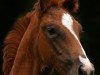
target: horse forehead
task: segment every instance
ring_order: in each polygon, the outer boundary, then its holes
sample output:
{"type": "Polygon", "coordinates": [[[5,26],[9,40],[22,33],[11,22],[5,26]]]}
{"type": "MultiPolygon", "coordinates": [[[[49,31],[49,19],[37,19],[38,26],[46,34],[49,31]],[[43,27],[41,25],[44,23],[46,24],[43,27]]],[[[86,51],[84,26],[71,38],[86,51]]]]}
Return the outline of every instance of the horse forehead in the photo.
{"type": "Polygon", "coordinates": [[[75,33],[74,29],[72,28],[74,28],[73,25],[74,25],[73,22],[74,24],[72,17],[71,18],[70,14],[66,13],[63,13],[62,18],[62,23],[70,32],[77,41],[84,55],[86,56],[86,54],[78,38],[76,34],[75,33]]]}
{"type": "Polygon", "coordinates": [[[73,30],[74,26],[73,22],[74,24],[74,22],[70,14],[68,13],[63,13],[62,16],[61,21],[64,26],[69,30],[74,37],[78,40],[77,35],[75,33],[74,28],[73,30]]]}
{"type": "MultiPolygon", "coordinates": [[[[55,7],[56,8],[52,8],[47,11],[47,14],[45,14],[45,18],[49,18],[47,19],[46,20],[50,19],[48,20],[51,20],[56,21],[61,20],[62,14],[63,13],[68,11],[65,11],[65,10],[61,8],[55,7]]],[[[59,22],[60,22],[61,21],[59,21],[59,22]]]]}

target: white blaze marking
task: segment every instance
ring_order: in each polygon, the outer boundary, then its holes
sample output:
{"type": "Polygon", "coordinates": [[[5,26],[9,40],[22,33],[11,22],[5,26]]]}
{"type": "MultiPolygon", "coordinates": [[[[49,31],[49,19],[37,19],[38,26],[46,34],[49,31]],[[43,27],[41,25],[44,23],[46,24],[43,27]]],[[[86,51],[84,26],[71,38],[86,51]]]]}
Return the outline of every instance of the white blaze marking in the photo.
{"type": "Polygon", "coordinates": [[[83,52],[86,57],[87,58],[84,58],[80,56],[79,57],[80,61],[84,64],[84,69],[88,70],[87,71],[93,68],[92,64],[91,63],[87,57],[85,52],[78,38],[73,29],[73,20],[71,16],[67,13],[64,13],[62,17],[62,23],[71,33],[76,39],[78,42],[83,52]]]}
{"type": "Polygon", "coordinates": [[[78,42],[85,56],[86,56],[86,54],[78,38],[73,29],[73,21],[71,16],[67,13],[68,14],[64,13],[62,17],[62,24],[71,32],[78,42]]]}

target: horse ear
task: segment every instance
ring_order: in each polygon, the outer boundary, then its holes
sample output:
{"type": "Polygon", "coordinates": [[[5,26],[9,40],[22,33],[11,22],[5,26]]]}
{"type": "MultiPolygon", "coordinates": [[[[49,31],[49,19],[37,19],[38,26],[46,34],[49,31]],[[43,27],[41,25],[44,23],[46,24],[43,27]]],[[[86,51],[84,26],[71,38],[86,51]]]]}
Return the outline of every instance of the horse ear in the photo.
{"type": "Polygon", "coordinates": [[[79,6],[78,4],[78,0],[65,0],[63,4],[63,7],[66,8],[71,12],[76,12],[79,6]]]}
{"type": "Polygon", "coordinates": [[[71,12],[74,12],[72,11],[76,12],[78,8],[78,0],[39,0],[40,7],[41,11],[45,11],[47,9],[51,6],[62,6],[71,12]]]}
{"type": "Polygon", "coordinates": [[[48,8],[47,7],[48,0],[39,0],[40,8],[41,11],[43,11],[48,8]]]}
{"type": "Polygon", "coordinates": [[[57,6],[63,1],[65,0],[39,0],[40,8],[43,12],[44,11],[50,7],[51,6],[57,6]]]}

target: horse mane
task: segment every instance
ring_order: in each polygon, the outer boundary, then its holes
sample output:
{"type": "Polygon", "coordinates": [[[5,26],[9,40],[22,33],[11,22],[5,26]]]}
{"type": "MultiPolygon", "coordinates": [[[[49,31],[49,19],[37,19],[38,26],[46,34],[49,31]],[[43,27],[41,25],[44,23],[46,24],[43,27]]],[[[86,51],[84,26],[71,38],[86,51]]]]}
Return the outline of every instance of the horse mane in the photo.
{"type": "MultiPolygon", "coordinates": [[[[30,23],[31,18],[35,16],[33,15],[36,14],[36,13],[39,8],[38,5],[39,7],[38,3],[38,1],[34,6],[32,11],[28,12],[26,15],[21,17],[16,20],[11,30],[6,37],[4,41],[3,54],[3,71],[5,74],[3,75],[8,75],[10,72],[12,68],[16,55],[19,45],[24,35],[24,34],[26,31],[30,23]]],[[[35,19],[36,21],[36,18],[35,19]]]]}

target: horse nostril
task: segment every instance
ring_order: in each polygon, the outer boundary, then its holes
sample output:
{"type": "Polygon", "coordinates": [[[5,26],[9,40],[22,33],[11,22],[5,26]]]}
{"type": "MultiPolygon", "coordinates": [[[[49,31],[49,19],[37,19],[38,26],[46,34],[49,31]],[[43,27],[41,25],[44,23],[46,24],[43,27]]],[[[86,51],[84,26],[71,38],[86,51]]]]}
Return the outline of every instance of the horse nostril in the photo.
{"type": "Polygon", "coordinates": [[[80,66],[78,70],[78,75],[86,75],[86,72],[82,70],[82,66],[80,66]]]}
{"type": "Polygon", "coordinates": [[[91,71],[90,75],[94,75],[94,71],[91,71]]]}
{"type": "Polygon", "coordinates": [[[78,70],[78,75],[94,75],[94,70],[88,71],[87,69],[86,71],[82,69],[83,67],[84,66],[80,66],[78,70]]]}

